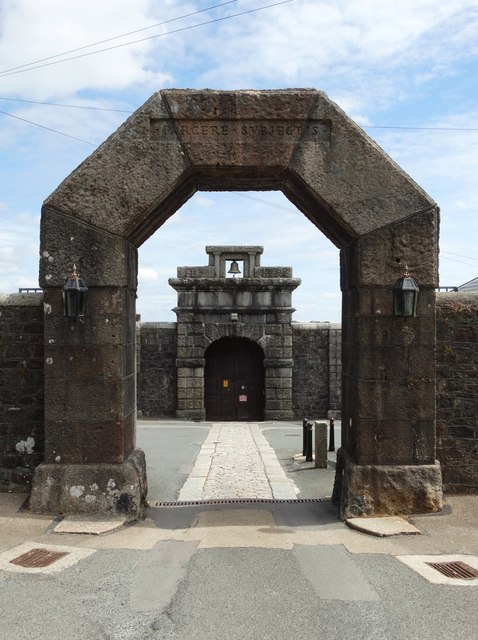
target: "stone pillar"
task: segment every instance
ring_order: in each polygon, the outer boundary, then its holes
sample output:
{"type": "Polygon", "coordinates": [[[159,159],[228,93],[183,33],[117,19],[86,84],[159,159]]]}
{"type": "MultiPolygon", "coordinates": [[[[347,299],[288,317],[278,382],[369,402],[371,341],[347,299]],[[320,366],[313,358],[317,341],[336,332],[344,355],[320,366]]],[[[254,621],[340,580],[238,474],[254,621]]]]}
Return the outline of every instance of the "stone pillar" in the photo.
{"type": "Polygon", "coordinates": [[[293,420],[292,401],[292,373],[293,359],[269,358],[264,359],[265,375],[265,409],[264,416],[265,420],[293,420]]]}
{"type": "MultiPolygon", "coordinates": [[[[265,371],[265,420],[293,420],[292,393],[292,373],[293,369],[292,348],[292,328],[290,322],[290,314],[277,314],[283,316],[288,316],[288,321],[265,324],[264,328],[266,333],[265,338],[258,343],[263,342],[266,357],[264,361],[265,371]]],[[[287,318],[281,317],[276,320],[283,320],[287,318]]]]}
{"type": "Polygon", "coordinates": [[[140,513],[146,490],[145,464],[143,453],[135,450],[136,370],[135,325],[136,249],[122,240],[113,238],[73,221],[68,229],[66,216],[59,221],[57,213],[45,212],[43,219],[44,262],[42,269],[42,284],[44,288],[45,392],[45,462],[36,469],[31,498],[31,507],[34,512],[93,513],[121,513],[128,517],[135,517],[140,513]],[[74,261],[88,287],[88,299],[86,317],[74,319],[63,316],[62,285],[74,261]],[[77,238],[76,252],[84,241],[89,246],[99,246],[105,251],[101,258],[82,259],[82,254],[67,256],[68,237],[77,238]],[[111,257],[110,263],[122,268],[116,272],[102,273],[103,260],[111,257]]]}
{"type": "Polygon", "coordinates": [[[178,312],[177,339],[177,407],[176,416],[183,419],[200,420],[205,420],[204,395],[205,340],[203,323],[197,320],[193,314],[188,312],[184,313],[178,312]]]}
{"type": "Polygon", "coordinates": [[[376,513],[410,513],[439,510],[442,504],[441,475],[435,456],[435,307],[436,264],[429,243],[434,227],[434,212],[429,212],[412,226],[401,223],[359,240],[356,245],[342,252],[343,322],[343,372],[342,447],[338,474],[343,476],[341,509],[343,517],[376,513]],[[393,284],[405,268],[407,261],[421,288],[417,317],[395,317],[393,311],[393,284]],[[407,249],[419,252],[407,257],[407,249]],[[400,243],[401,255],[396,247],[400,243]]]}

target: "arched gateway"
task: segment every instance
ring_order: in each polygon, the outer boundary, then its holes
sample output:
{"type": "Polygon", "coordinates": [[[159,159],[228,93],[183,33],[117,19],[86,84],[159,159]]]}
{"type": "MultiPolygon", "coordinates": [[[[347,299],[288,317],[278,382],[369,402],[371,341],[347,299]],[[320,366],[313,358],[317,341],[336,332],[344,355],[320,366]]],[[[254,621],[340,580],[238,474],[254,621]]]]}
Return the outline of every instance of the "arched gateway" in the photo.
{"type": "MultiPolygon", "coordinates": [[[[437,284],[438,214],[436,204],[321,91],[295,90],[270,91],[163,90],[155,94],[56,189],[42,209],[40,281],[45,293],[45,462],[37,468],[31,498],[32,509],[37,512],[92,513],[123,512],[135,517],[145,494],[144,456],[135,449],[135,300],[138,247],[197,191],[281,190],[341,251],[341,279],[343,318],[343,445],[336,492],[343,516],[377,513],[404,513],[438,510],[441,506],[441,473],[435,461],[435,288],[437,284]],[[63,317],[62,288],[74,262],[89,287],[88,316],[76,321],[63,317]],[[392,287],[403,272],[407,263],[421,287],[417,317],[394,317],[392,287]]],[[[192,359],[181,364],[194,375],[204,364],[192,359]]]]}
{"type": "Polygon", "coordinates": [[[226,337],[212,343],[205,352],[204,389],[205,420],[218,421],[262,421],[264,417],[264,354],[261,348],[254,342],[245,338],[226,337]]]}

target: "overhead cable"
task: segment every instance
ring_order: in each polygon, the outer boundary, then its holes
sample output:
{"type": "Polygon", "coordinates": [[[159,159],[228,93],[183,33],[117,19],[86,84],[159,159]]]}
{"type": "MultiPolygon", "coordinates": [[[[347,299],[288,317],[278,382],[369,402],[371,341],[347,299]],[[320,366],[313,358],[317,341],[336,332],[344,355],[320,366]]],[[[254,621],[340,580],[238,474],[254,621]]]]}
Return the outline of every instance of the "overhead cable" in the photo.
{"type": "Polygon", "coordinates": [[[103,107],[99,107],[83,105],[76,105],[56,103],[37,101],[22,99],[4,97],[0,97],[0,100],[3,100],[13,102],[19,102],[23,103],[58,107],[80,109],[101,111],[123,113],[130,114],[135,113],[130,110],[116,109],[103,107]]]}
{"type": "MultiPolygon", "coordinates": [[[[86,105],[80,105],[57,103],[30,100],[17,98],[5,97],[0,96],[0,100],[30,104],[79,109],[131,114],[135,112],[131,110],[110,108],[104,107],[98,107],[86,105]]],[[[361,128],[382,129],[415,130],[420,131],[458,131],[469,132],[478,131],[478,128],[454,127],[434,127],[414,126],[380,125],[359,125],[361,128]]]]}
{"type": "Polygon", "coordinates": [[[95,46],[96,46],[131,35],[167,24],[176,21],[189,17],[230,4],[237,2],[237,0],[226,0],[228,1],[193,12],[157,23],[152,25],[102,40],[53,55],[28,63],[0,71],[0,75],[9,72],[16,70],[60,57],[95,46]]]}
{"type": "Polygon", "coordinates": [[[75,140],[92,146],[97,147],[98,145],[82,139],[46,126],[12,114],[4,111],[0,110],[0,114],[14,118],[21,121],[49,131],[75,140]]]}
{"type": "Polygon", "coordinates": [[[24,68],[17,68],[17,70],[0,72],[0,77],[5,77],[38,69],[93,55],[143,42],[162,37],[182,32],[242,16],[254,13],[288,3],[295,1],[293,0],[281,0],[281,1],[229,15],[180,28],[170,31],[128,42],[85,53],[78,55],[40,64],[33,64],[24,68]]]}

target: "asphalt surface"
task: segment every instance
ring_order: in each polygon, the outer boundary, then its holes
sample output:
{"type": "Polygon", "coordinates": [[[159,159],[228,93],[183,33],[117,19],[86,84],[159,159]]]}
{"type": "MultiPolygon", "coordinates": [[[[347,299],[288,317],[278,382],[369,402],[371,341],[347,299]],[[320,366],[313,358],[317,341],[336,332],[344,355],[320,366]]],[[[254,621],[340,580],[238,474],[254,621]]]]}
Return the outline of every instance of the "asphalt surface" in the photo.
{"type": "MultiPolygon", "coordinates": [[[[145,451],[148,475],[148,498],[150,502],[177,500],[180,491],[188,475],[192,470],[197,456],[211,428],[211,423],[194,423],[177,420],[165,420],[143,419],[138,422],[137,435],[137,445],[145,451]]],[[[258,423],[263,435],[274,450],[279,461],[286,474],[299,490],[298,498],[315,498],[331,496],[335,472],[336,452],[328,452],[328,469],[316,469],[313,462],[308,464],[302,459],[295,458],[302,453],[302,422],[294,422],[268,422],[258,423]]],[[[335,421],[335,450],[340,446],[340,421],[335,421]]]]}
{"type": "MultiPolygon", "coordinates": [[[[393,640],[462,640],[475,639],[478,626],[478,586],[475,580],[467,586],[430,584],[423,576],[399,560],[405,554],[419,555],[464,554],[473,559],[478,556],[478,496],[449,497],[443,513],[410,518],[423,534],[379,539],[354,531],[338,520],[335,508],[329,502],[202,505],[149,508],[145,519],[100,536],[53,533],[61,517],[36,516],[21,507],[25,496],[0,494],[0,557],[22,542],[93,552],[62,571],[31,574],[0,566],[0,638],[11,640],[139,640],[148,639],[195,640],[326,639],[393,640]]],[[[141,422],[137,439],[145,447],[152,491],[150,502],[175,499],[209,431],[207,423],[141,422]]],[[[301,436],[300,425],[262,423],[261,430],[278,455],[289,477],[293,477],[303,496],[317,497],[330,487],[334,460],[329,461],[330,468],[317,476],[294,458],[301,436]]]]}

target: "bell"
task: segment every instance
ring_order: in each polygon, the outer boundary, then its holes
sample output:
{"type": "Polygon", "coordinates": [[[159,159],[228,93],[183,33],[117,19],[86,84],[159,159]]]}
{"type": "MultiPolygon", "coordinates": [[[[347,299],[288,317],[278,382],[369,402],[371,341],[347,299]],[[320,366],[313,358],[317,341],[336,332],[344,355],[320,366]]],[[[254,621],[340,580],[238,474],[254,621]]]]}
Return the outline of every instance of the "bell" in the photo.
{"type": "Polygon", "coordinates": [[[236,260],[233,260],[232,262],[229,270],[228,273],[233,275],[234,278],[236,274],[240,274],[241,273],[239,267],[239,266],[236,260]]]}

